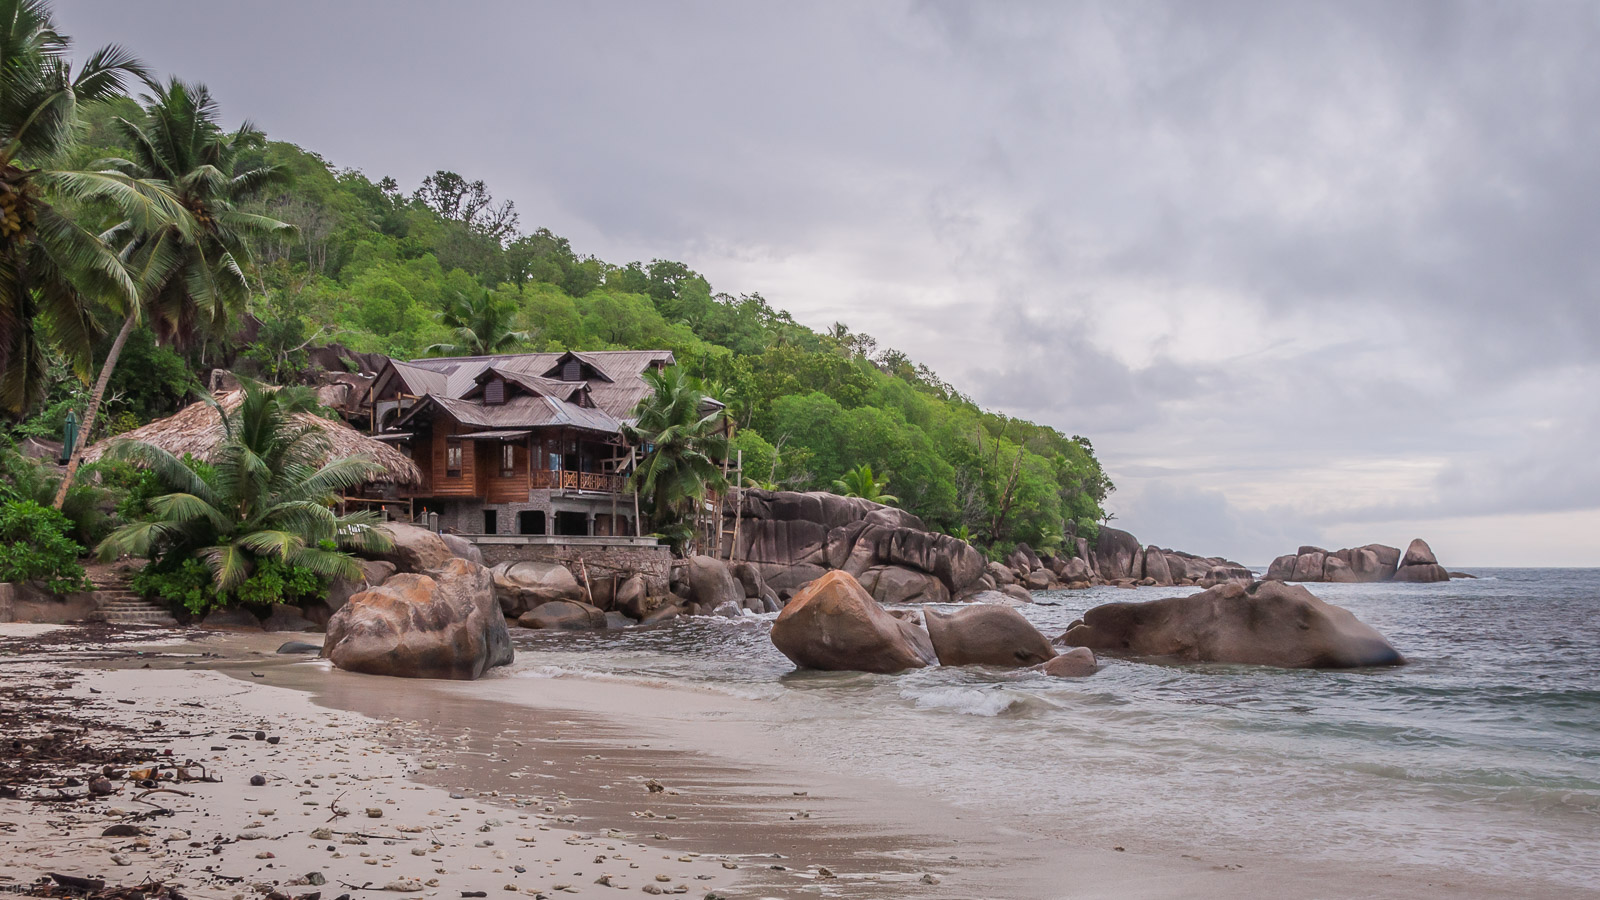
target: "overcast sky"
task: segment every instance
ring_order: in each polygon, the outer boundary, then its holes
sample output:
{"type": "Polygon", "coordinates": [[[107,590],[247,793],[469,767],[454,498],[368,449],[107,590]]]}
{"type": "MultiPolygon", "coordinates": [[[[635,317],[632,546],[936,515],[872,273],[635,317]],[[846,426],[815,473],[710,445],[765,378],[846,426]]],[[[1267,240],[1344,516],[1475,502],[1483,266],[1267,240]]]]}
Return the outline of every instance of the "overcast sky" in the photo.
{"type": "Polygon", "coordinates": [[[410,189],[434,169],[451,168],[516,201],[524,229],[546,226],[606,260],[681,258],[728,293],[758,292],[813,327],[841,321],[929,364],[984,405],[1089,437],[1116,483],[1113,523],[1152,543],[1259,563],[1306,542],[1334,546],[1428,538],[1445,565],[1600,565],[1600,5],[1589,3],[973,3],[569,3],[57,2],[59,22],[84,48],[123,41],[160,72],[210,84],[228,116],[410,189]]]}

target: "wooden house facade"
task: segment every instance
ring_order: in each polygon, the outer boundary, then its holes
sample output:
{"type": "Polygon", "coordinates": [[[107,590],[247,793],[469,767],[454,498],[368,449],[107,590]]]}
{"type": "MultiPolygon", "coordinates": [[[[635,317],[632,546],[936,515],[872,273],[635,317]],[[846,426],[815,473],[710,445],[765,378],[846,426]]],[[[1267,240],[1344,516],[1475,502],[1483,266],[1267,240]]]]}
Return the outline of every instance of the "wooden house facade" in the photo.
{"type": "Polygon", "coordinates": [[[440,524],[462,534],[585,535],[618,536],[639,534],[637,498],[625,488],[637,452],[622,439],[621,429],[650,390],[643,374],[674,364],[669,351],[610,351],[586,353],[542,353],[390,362],[373,383],[370,405],[377,438],[406,452],[422,471],[421,483],[398,489],[419,510],[439,514],[440,524]]]}

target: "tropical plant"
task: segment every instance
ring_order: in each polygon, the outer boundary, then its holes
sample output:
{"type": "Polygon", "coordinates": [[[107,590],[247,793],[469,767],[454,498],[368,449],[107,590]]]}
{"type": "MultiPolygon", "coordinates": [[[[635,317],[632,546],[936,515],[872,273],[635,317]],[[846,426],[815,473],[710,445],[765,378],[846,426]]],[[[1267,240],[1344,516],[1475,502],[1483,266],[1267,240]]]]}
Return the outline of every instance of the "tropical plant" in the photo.
{"type": "Polygon", "coordinates": [[[320,429],[297,418],[315,408],[314,394],[306,388],[271,389],[247,381],[241,405],[231,414],[218,407],[224,436],[208,465],[188,465],[167,451],[142,441],[116,443],[109,455],[149,467],[167,492],[149,501],[150,517],[118,528],[98,546],[100,557],[109,560],[125,554],[145,557],[178,569],[185,558],[200,558],[207,567],[217,603],[235,594],[270,559],[326,577],[359,577],[359,567],[346,549],[386,549],[390,542],[373,511],[338,514],[331,508],[338,493],[366,482],[383,470],[376,462],[361,454],[328,461],[329,445],[320,429]]]}
{"type": "Polygon", "coordinates": [[[106,357],[90,395],[77,446],[71,454],[61,490],[72,483],[83,446],[92,430],[107,384],[130,334],[141,318],[148,318],[158,338],[187,345],[198,337],[224,336],[251,293],[246,271],[251,262],[249,240],[292,231],[291,225],[240,209],[241,204],[286,179],[285,171],[275,166],[242,163],[241,154],[264,145],[264,135],[247,122],[228,134],[218,124],[218,107],[205,85],[189,85],[175,78],[141,98],[146,106],[138,122],[116,117],[114,124],[132,150],[133,160],[114,158],[100,162],[132,179],[156,179],[168,185],[192,221],[186,228],[172,222],[150,228],[149,223],[126,219],[105,234],[106,239],[120,246],[120,257],[136,281],[137,300],[123,305],[123,324],[106,357]]]}
{"type": "Polygon", "coordinates": [[[899,503],[898,498],[884,492],[889,482],[889,477],[877,478],[869,464],[863,463],[845,472],[843,477],[834,481],[833,486],[838,493],[848,497],[857,497],[881,504],[891,505],[899,503]]]}
{"type": "Polygon", "coordinates": [[[0,582],[39,582],[55,593],[89,589],[84,570],[78,560],[82,547],[66,535],[73,526],[62,513],[28,499],[0,500],[0,582]]]}
{"type": "Polygon", "coordinates": [[[513,302],[497,301],[487,290],[470,294],[457,292],[447,303],[446,308],[436,316],[441,323],[451,329],[452,342],[433,344],[426,349],[429,354],[463,356],[485,356],[505,352],[519,344],[528,343],[532,338],[532,332],[511,331],[511,323],[517,309],[513,302]]]}
{"type": "MultiPolygon", "coordinates": [[[[0,500],[29,501],[48,506],[56,493],[59,477],[54,470],[8,446],[0,447],[0,500]]],[[[78,544],[88,547],[101,538],[109,526],[106,515],[101,509],[117,496],[113,492],[93,483],[78,483],[70,490],[60,511],[69,524],[64,534],[78,544]]]]}
{"type": "Polygon", "coordinates": [[[721,406],[712,409],[698,383],[681,369],[674,367],[644,375],[651,391],[635,408],[636,423],[623,425],[622,434],[627,441],[644,451],[644,457],[629,478],[629,488],[638,492],[649,509],[652,522],[659,531],[672,537],[674,546],[681,549],[686,540],[673,528],[693,518],[708,492],[724,487],[721,463],[725,459],[727,442],[721,406]]]}
{"type": "Polygon", "coordinates": [[[183,211],[161,186],[113,172],[58,171],[52,164],[71,146],[80,106],[124,95],[126,79],[145,77],[141,63],[120,47],[112,44],[93,52],[75,74],[66,56],[71,39],[56,31],[47,4],[39,0],[0,0],[0,372],[0,406],[13,413],[23,412],[46,393],[46,344],[57,344],[86,376],[97,327],[91,314],[98,301],[129,301],[137,290],[116,250],[79,220],[81,210],[99,200],[128,220],[144,225],[183,219],[183,211]]]}

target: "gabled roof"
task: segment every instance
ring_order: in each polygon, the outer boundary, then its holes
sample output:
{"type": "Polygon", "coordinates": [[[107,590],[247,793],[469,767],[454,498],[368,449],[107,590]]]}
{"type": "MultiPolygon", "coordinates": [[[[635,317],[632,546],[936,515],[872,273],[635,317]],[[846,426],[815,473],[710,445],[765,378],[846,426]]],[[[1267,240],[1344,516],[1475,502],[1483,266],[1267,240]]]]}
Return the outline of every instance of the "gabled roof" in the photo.
{"type": "Polygon", "coordinates": [[[563,426],[616,435],[620,429],[619,421],[602,410],[582,407],[548,396],[519,395],[509,398],[504,404],[486,405],[467,400],[446,398],[430,394],[405,413],[395,424],[396,429],[403,426],[427,410],[438,409],[461,424],[469,427],[506,430],[550,426],[563,426]]]}
{"type": "Polygon", "coordinates": [[[475,384],[464,393],[463,398],[470,398],[479,395],[483,386],[492,376],[497,375],[518,386],[526,393],[542,396],[549,396],[567,402],[573,402],[574,396],[587,391],[589,386],[586,382],[568,382],[528,374],[491,365],[480,372],[474,379],[475,384]]]}
{"type": "MultiPolygon", "coordinates": [[[[392,361],[395,372],[403,376],[407,385],[419,384],[424,378],[430,380],[426,389],[407,391],[420,395],[425,393],[448,398],[462,398],[476,385],[478,376],[491,367],[508,375],[513,372],[542,379],[570,352],[544,352],[492,356],[423,358],[408,362],[392,361]],[[431,377],[414,375],[414,369],[430,373],[431,377]]],[[[633,408],[651,391],[641,376],[652,367],[674,365],[675,357],[669,350],[627,350],[623,351],[589,351],[572,354],[606,377],[589,380],[590,396],[597,407],[616,420],[631,419],[633,408]]]]}

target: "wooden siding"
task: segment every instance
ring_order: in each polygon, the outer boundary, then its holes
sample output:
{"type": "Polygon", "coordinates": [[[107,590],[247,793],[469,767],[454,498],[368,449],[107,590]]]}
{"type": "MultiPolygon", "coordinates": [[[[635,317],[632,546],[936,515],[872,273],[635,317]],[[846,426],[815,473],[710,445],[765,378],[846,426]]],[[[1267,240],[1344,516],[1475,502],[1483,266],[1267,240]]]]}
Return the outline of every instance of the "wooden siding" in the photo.
{"type": "Polygon", "coordinates": [[[459,430],[455,423],[445,420],[435,420],[433,431],[429,496],[476,497],[476,460],[471,441],[460,441],[462,467],[459,475],[454,477],[449,475],[447,467],[447,448],[451,439],[459,430]]]}
{"type": "Polygon", "coordinates": [[[484,497],[488,503],[524,503],[528,501],[530,481],[528,467],[529,460],[526,439],[513,445],[514,463],[510,476],[502,476],[501,461],[503,443],[499,441],[478,441],[479,468],[480,474],[478,496],[484,497]]]}

